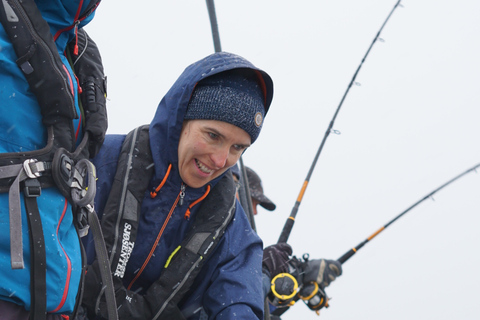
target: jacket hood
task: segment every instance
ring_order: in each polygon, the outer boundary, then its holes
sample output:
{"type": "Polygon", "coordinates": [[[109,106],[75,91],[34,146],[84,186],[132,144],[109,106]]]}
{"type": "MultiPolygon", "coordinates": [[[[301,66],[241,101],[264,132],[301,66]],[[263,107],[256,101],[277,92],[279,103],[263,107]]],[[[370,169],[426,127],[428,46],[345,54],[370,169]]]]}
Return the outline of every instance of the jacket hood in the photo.
{"type": "Polygon", "coordinates": [[[155,162],[155,178],[159,179],[164,175],[170,162],[177,171],[178,169],[178,145],[183,122],[189,100],[197,83],[206,78],[219,73],[234,69],[245,68],[255,71],[259,77],[265,97],[265,116],[269,108],[273,97],[273,83],[269,75],[265,72],[259,69],[245,59],[237,55],[224,52],[219,52],[211,55],[188,66],[173,85],[161,101],[158,107],[155,115],[150,125],[150,142],[153,158],[155,162]]]}
{"type": "Polygon", "coordinates": [[[43,17],[49,25],[51,32],[55,39],[60,52],[64,50],[67,44],[75,35],[75,24],[79,28],[83,27],[93,19],[95,11],[101,0],[34,0],[43,17]]]}

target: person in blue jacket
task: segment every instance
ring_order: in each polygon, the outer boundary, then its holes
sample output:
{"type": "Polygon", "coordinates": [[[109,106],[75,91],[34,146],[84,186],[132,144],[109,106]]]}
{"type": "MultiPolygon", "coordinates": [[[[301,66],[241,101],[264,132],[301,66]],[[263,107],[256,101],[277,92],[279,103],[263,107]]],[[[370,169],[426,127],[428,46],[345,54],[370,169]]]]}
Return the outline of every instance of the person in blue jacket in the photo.
{"type": "MultiPolygon", "coordinates": [[[[235,196],[235,186],[229,170],[258,137],[273,96],[273,84],[269,75],[238,55],[220,51],[188,66],[161,101],[148,128],[148,137],[125,150],[133,152],[147,145],[153,161],[153,172],[149,178],[147,192],[141,193],[139,217],[123,222],[135,207],[126,204],[132,192],[123,192],[121,197],[114,190],[126,177],[117,174],[120,167],[135,167],[118,160],[130,135],[108,135],[98,155],[93,161],[97,169],[97,189],[95,208],[101,220],[109,252],[121,254],[111,262],[119,319],[199,319],[202,313],[208,315],[208,319],[263,319],[264,298],[262,288],[262,241],[252,229],[244,211],[235,196]],[[190,231],[203,228],[198,221],[203,208],[210,200],[208,215],[203,221],[231,212],[233,218],[224,222],[221,230],[212,237],[218,243],[211,248],[213,239],[200,258],[204,266],[190,269],[199,269],[197,275],[187,288],[180,288],[186,280],[169,279],[183,273],[181,260],[188,258],[176,252],[189,237],[190,231]],[[119,205],[125,213],[116,221],[122,221],[116,232],[111,232],[119,223],[106,224],[105,220],[113,198],[125,198],[125,204],[119,205]],[[121,241],[117,247],[109,242],[109,233],[120,234],[121,241]],[[172,310],[164,312],[170,299],[175,302],[172,310]],[[135,222],[138,226],[135,242],[131,237],[135,222]],[[177,262],[178,273],[169,266],[177,262]],[[222,207],[221,199],[226,199],[227,207],[222,207]],[[176,296],[179,290],[185,290],[181,296],[176,296]],[[165,294],[172,295],[164,299],[165,294]]],[[[106,317],[106,306],[102,294],[102,284],[99,277],[99,268],[91,242],[87,240],[86,245],[90,266],[87,272],[84,303],[89,319],[106,317]]],[[[194,234],[195,239],[210,234],[206,231],[194,234]]],[[[125,159],[135,164],[137,155],[125,159]]],[[[124,185],[134,189],[131,182],[124,185]]]]}
{"type": "MultiPolygon", "coordinates": [[[[84,78],[77,74],[67,57],[67,45],[71,41],[76,55],[71,57],[84,67],[79,56],[88,50],[89,59],[94,57],[97,61],[88,63],[87,69],[96,65],[100,57],[95,45],[93,56],[85,44],[78,54],[79,38],[86,39],[82,29],[93,17],[100,0],[87,1],[73,0],[26,0],[22,1],[2,1],[0,13],[4,18],[0,24],[0,227],[0,319],[63,319],[73,314],[78,299],[82,275],[82,260],[81,245],[70,200],[52,183],[52,159],[56,150],[62,148],[72,153],[86,135],[86,122],[101,126],[103,135],[106,129],[105,105],[96,105],[95,109],[103,114],[103,120],[90,121],[95,111],[80,107],[80,87],[84,78]],[[52,91],[36,92],[29,82],[32,76],[39,76],[38,88],[48,85],[56,71],[66,86],[60,88],[54,84],[49,87],[61,90],[70,97],[65,100],[52,91]],[[36,34],[27,55],[19,57],[13,40],[29,41],[22,25],[26,20],[30,30],[36,34]],[[36,220],[39,239],[33,241],[31,221],[28,217],[33,215],[31,209],[26,210],[28,199],[29,209],[37,206],[36,220]],[[43,60],[45,67],[33,63],[43,49],[49,50],[49,62],[43,60]],[[34,197],[37,205],[30,207],[34,197]],[[35,256],[43,261],[34,260],[35,256]]],[[[104,138],[89,136],[99,139],[97,144],[90,149],[92,157],[104,138]]],[[[101,77],[103,82],[103,69],[100,61],[101,77]]],[[[82,158],[89,157],[86,152],[82,158]]]]}

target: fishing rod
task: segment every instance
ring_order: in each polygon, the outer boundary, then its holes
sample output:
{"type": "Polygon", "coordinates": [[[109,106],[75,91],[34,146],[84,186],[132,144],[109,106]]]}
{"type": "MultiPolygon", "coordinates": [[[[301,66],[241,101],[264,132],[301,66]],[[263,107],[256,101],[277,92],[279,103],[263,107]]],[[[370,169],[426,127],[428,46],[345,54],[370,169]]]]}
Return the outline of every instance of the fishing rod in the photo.
{"type": "Polygon", "coordinates": [[[319,157],[326,141],[328,137],[333,130],[332,129],[337,116],[350,89],[355,82],[355,80],[358,74],[373,46],[379,38],[380,34],[393,13],[400,4],[401,0],[398,0],[379,30],[376,35],[367,51],[352,78],[331,120],[309,170],[306,178],[303,184],[294,206],[289,217],[285,223],[277,243],[286,243],[288,239],[294,224],[297,213],[310,179],[319,157]]]}
{"type": "MultiPolygon", "coordinates": [[[[301,280],[287,273],[283,273],[276,276],[272,281],[272,289],[270,295],[270,299],[283,306],[288,306],[291,301],[295,302],[301,299],[310,309],[317,312],[324,307],[328,307],[329,298],[326,294],[324,290],[315,283],[301,283],[301,280]]],[[[366,239],[340,257],[337,261],[343,264],[357,252],[361,248],[388,227],[400,218],[426,200],[430,198],[436,193],[457,180],[480,167],[479,163],[451,179],[423,197],[398,215],[371,235],[366,239]]],[[[298,269],[295,275],[300,275],[304,273],[302,261],[295,259],[293,265],[293,269],[298,269]]],[[[308,254],[303,256],[304,262],[308,260],[308,254]]]]}
{"type": "Polygon", "coordinates": [[[366,239],[353,248],[348,251],[337,260],[339,262],[342,264],[354,255],[357,251],[374,238],[384,230],[396,221],[401,217],[424,201],[432,197],[436,193],[460,178],[469,173],[476,170],[480,165],[478,164],[458,175],[442,185],[423,197],[398,215],[371,235],[366,239]]]}
{"type": "Polygon", "coordinates": [[[214,48],[215,52],[220,52],[222,51],[221,46],[219,32],[215,9],[214,2],[213,0],[206,0],[207,7],[209,15],[212,32],[212,35],[214,44],[214,48]]]}

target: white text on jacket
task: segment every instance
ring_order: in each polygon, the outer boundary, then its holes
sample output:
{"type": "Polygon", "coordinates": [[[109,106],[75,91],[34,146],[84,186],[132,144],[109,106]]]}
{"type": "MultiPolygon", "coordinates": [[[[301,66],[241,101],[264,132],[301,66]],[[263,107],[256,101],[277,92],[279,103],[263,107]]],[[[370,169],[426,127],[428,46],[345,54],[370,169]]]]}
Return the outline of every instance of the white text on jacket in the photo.
{"type": "Polygon", "coordinates": [[[131,226],[129,223],[125,223],[124,227],[122,245],[121,252],[118,264],[115,272],[114,275],[115,276],[122,278],[124,277],[125,270],[132,251],[134,246],[134,242],[130,242],[130,234],[131,226]]]}

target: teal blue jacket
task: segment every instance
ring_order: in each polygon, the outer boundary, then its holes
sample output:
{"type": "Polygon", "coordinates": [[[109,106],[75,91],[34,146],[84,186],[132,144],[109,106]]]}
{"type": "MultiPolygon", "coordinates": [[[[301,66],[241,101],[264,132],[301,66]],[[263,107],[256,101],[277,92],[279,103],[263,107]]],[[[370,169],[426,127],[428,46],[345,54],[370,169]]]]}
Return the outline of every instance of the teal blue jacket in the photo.
{"type": "MultiPolygon", "coordinates": [[[[47,311],[51,313],[69,314],[73,312],[81,278],[82,267],[80,243],[73,221],[72,209],[65,198],[60,194],[55,187],[42,190],[38,203],[45,239],[47,262],[47,311]]],[[[45,147],[47,138],[46,130],[42,122],[42,117],[37,99],[30,89],[27,81],[16,63],[17,58],[9,37],[0,23],[0,153],[14,153],[37,150],[45,147]]],[[[29,310],[31,305],[30,290],[30,274],[31,268],[28,224],[22,198],[22,226],[25,269],[11,270],[10,261],[9,206],[7,193],[1,193],[0,201],[0,299],[15,303],[29,310]]],[[[77,141],[81,141],[81,113],[78,106],[78,87],[76,79],[64,53],[68,42],[74,39],[76,30],[89,22],[93,17],[93,13],[86,16],[82,16],[91,1],[75,0],[35,0],[38,8],[49,25],[61,58],[70,75],[70,90],[74,93],[78,119],[74,120],[77,141]]],[[[101,1],[95,0],[96,6],[101,1]]]]}

